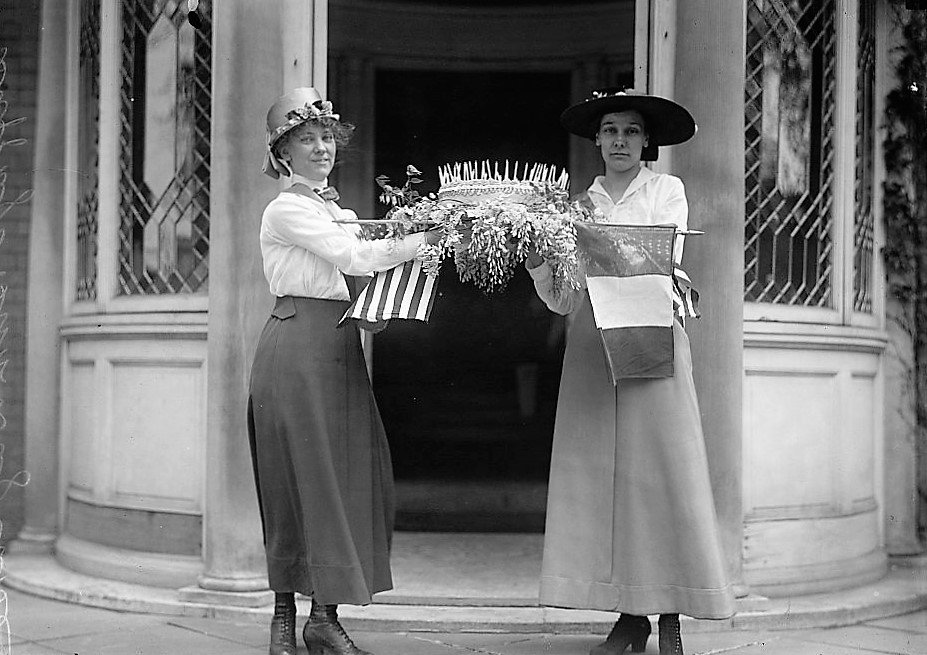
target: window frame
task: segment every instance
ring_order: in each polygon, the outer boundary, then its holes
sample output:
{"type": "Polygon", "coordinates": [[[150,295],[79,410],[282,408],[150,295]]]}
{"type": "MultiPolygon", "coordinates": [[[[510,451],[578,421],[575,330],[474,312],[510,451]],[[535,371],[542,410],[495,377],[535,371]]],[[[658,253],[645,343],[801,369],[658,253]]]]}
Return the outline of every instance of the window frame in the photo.
{"type": "Polygon", "coordinates": [[[67,106],[65,130],[67,167],[69,172],[65,179],[64,254],[65,277],[63,288],[66,315],[172,312],[204,312],[208,310],[208,292],[124,295],[119,295],[120,141],[120,111],[122,12],[122,0],[101,0],[100,50],[98,176],[98,223],[96,257],[97,277],[97,292],[94,300],[76,300],[77,267],[78,131],[77,119],[80,96],[79,60],[80,0],[69,0],[66,102],[67,106]]]}
{"type": "MultiPolygon", "coordinates": [[[[833,245],[831,279],[832,308],[794,306],[766,302],[744,301],[744,321],[813,323],[867,327],[879,327],[883,304],[878,251],[881,243],[879,202],[881,198],[878,186],[874,184],[873,207],[875,226],[872,284],[873,309],[871,314],[855,311],[853,307],[853,293],[855,185],[856,169],[855,162],[856,136],[858,2],[863,0],[835,0],[836,57],[835,66],[834,149],[834,174],[831,188],[833,196],[831,236],[833,245]]],[[[879,143],[876,137],[872,178],[879,179],[879,143]]],[[[877,116],[880,104],[877,98],[875,115],[877,116]]]]}

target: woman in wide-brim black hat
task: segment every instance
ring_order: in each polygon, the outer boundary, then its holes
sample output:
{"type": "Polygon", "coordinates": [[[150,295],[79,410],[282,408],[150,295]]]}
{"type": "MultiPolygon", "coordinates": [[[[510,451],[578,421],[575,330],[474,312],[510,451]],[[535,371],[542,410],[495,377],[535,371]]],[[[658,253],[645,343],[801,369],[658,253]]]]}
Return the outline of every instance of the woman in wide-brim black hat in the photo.
{"type": "MultiPolygon", "coordinates": [[[[438,238],[432,234],[416,234],[397,240],[359,240],[357,227],[344,223],[358,217],[337,204],[337,195],[327,182],[339,147],[346,144],[353,130],[314,89],[303,86],[278,99],[268,113],[264,172],[275,179],[286,177],[290,184],[267,205],[261,220],[260,241],[264,271],[275,304],[258,342],[251,374],[248,405],[248,429],[262,524],[270,587],[275,593],[275,611],[271,626],[270,655],[296,655],[294,591],[313,597],[311,611],[302,636],[311,655],[370,655],[356,647],[338,623],[337,604],[368,604],[373,594],[392,588],[389,555],[394,516],[393,481],[389,448],[371,388],[356,323],[336,327],[349,306],[352,278],[393,267],[414,257],[421,244],[438,238]]],[[[383,326],[367,324],[372,331],[383,326]]]]}
{"type": "MultiPolygon", "coordinates": [[[[682,655],[678,614],[714,620],[730,617],[734,611],[733,596],[721,548],[698,405],[692,376],[689,343],[681,322],[673,320],[674,372],[673,377],[611,380],[587,291],[554,291],[549,266],[533,254],[527,263],[538,293],[552,311],[573,315],[564,360],[555,427],[539,602],[545,605],[621,612],[607,640],[593,647],[590,655],[615,655],[629,649],[642,653],[652,628],[647,615],[658,614],[660,655],[682,655]]],[[[674,224],[682,231],[688,226],[688,207],[681,179],[653,172],[640,162],[657,159],[659,147],[685,142],[697,132],[694,120],[685,108],[668,99],[627,91],[603,91],[563,112],[561,122],[569,132],[593,140],[606,169],[580,197],[589,208],[591,220],[621,224],[644,225],[674,224]]],[[[677,237],[673,255],[677,266],[682,260],[683,242],[677,237]]],[[[619,299],[630,316],[635,311],[634,300],[619,299]]]]}

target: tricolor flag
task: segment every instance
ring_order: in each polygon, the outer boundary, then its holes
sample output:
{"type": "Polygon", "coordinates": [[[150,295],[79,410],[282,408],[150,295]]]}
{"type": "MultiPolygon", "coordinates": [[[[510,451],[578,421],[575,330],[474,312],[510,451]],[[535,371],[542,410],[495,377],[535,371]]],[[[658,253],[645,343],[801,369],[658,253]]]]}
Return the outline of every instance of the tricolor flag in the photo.
{"type": "Polygon", "coordinates": [[[433,305],[436,288],[436,277],[430,276],[423,271],[421,261],[412,260],[388,270],[378,272],[357,297],[339,322],[339,327],[343,325],[347,319],[356,319],[372,322],[396,318],[428,321],[433,305]]]}
{"type": "Polygon", "coordinates": [[[688,312],[695,309],[691,294],[675,288],[673,255],[676,226],[640,226],[576,222],[578,255],[585,270],[586,281],[596,325],[599,329],[613,383],[622,378],[657,378],[673,376],[673,320],[678,311],[688,312]]]}

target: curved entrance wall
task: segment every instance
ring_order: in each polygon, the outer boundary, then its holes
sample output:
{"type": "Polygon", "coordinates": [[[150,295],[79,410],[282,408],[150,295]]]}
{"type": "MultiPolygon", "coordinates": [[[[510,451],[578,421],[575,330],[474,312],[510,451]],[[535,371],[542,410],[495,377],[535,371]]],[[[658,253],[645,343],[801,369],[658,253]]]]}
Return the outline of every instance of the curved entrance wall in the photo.
{"type": "Polygon", "coordinates": [[[73,569],[93,575],[158,586],[177,587],[194,583],[202,565],[203,489],[205,476],[206,314],[96,315],[69,319],[62,329],[64,341],[61,424],[63,473],[62,534],[55,546],[59,560],[73,569]]]}
{"type": "Polygon", "coordinates": [[[873,330],[821,325],[805,325],[748,321],[745,326],[744,374],[744,457],[743,466],[745,534],[743,548],[744,581],[751,590],[765,595],[778,596],[818,592],[851,586],[880,577],[887,569],[883,547],[881,499],[882,389],[880,357],[885,345],[884,335],[873,330]]]}

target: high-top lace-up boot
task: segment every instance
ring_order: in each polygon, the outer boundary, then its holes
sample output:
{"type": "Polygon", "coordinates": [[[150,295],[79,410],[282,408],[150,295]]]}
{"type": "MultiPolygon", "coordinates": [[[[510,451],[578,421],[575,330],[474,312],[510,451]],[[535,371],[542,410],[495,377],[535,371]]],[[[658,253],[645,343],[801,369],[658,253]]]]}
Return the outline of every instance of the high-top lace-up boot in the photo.
{"type": "Polygon", "coordinates": [[[361,649],[356,646],[340,624],[337,615],[337,605],[322,605],[313,601],[309,618],[303,629],[303,638],[310,655],[373,655],[367,651],[361,649]]]}
{"type": "Polygon", "coordinates": [[[275,593],[274,615],[271,622],[269,655],[296,655],[297,649],[295,632],[296,616],[294,593],[275,593]]]}
{"type": "Polygon", "coordinates": [[[661,614],[658,621],[659,635],[659,651],[660,655],[684,655],[680,631],[680,627],[678,614],[661,614]]]}
{"type": "Polygon", "coordinates": [[[609,634],[605,641],[592,648],[589,655],[621,655],[630,647],[631,651],[637,653],[644,652],[647,640],[651,632],[650,622],[648,617],[622,613],[609,634]]]}

